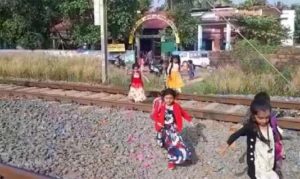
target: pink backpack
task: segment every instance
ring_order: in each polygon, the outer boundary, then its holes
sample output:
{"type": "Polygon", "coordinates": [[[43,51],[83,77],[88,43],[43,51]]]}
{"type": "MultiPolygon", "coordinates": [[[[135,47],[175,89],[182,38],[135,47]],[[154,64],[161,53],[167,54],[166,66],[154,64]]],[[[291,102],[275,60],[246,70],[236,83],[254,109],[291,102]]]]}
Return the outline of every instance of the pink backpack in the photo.
{"type": "Polygon", "coordinates": [[[282,137],[277,127],[278,127],[276,115],[272,115],[270,122],[271,127],[274,135],[275,141],[275,171],[278,170],[280,171],[281,170],[283,157],[282,154],[283,146],[282,141],[282,137]]]}
{"type": "Polygon", "coordinates": [[[160,108],[163,102],[161,98],[162,97],[158,97],[153,100],[153,104],[152,111],[150,116],[152,120],[154,120],[153,117],[153,115],[155,111],[159,111],[160,108]]]}

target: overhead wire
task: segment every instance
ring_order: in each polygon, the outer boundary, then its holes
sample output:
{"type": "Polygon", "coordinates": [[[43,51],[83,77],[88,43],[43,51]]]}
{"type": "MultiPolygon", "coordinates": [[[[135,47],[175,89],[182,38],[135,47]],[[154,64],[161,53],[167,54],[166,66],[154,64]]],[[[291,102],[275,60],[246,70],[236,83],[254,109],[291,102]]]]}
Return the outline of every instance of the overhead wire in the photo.
{"type": "MultiPolygon", "coordinates": [[[[276,65],[273,65],[271,61],[266,58],[264,54],[259,51],[255,46],[255,45],[252,44],[239,30],[239,29],[234,26],[224,15],[220,14],[216,15],[219,16],[225,20],[233,29],[237,29],[237,32],[241,37],[243,39],[260,55],[273,69],[276,73],[277,73],[286,81],[289,86],[290,84],[290,87],[295,88],[295,86],[274,66],[276,65]]],[[[216,8],[210,0],[206,0],[206,2],[212,7],[210,8],[216,9],[216,8]]],[[[200,0],[199,1],[200,3],[200,0]]]]}

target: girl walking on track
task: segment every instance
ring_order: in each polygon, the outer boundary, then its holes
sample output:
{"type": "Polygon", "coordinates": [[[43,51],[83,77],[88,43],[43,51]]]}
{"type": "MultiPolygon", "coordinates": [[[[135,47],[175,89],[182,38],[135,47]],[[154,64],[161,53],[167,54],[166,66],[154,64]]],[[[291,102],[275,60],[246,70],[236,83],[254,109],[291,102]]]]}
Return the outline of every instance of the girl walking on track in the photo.
{"type": "Polygon", "coordinates": [[[282,137],[277,125],[277,121],[275,117],[271,114],[271,106],[269,102],[265,100],[254,100],[250,106],[251,116],[249,121],[240,129],[229,137],[228,141],[226,146],[222,149],[221,154],[225,154],[231,144],[241,136],[247,136],[247,153],[248,175],[251,179],[281,179],[282,177],[281,171],[283,156],[283,152],[282,137]]]}
{"type": "Polygon", "coordinates": [[[133,70],[129,73],[132,75],[131,80],[130,89],[128,94],[128,98],[134,101],[135,102],[141,102],[146,100],[146,96],[145,95],[143,82],[142,77],[142,73],[140,69],[138,64],[133,64],[133,70]]]}
{"type": "MultiPolygon", "coordinates": [[[[260,92],[258,93],[254,96],[254,97],[253,101],[257,101],[262,100],[270,104],[271,104],[271,100],[269,95],[265,92],[260,92]]],[[[251,113],[250,109],[248,109],[245,116],[243,117],[241,121],[243,125],[247,124],[251,118],[251,113]]],[[[271,116],[273,117],[270,119],[278,121],[277,120],[277,116],[278,112],[272,109],[271,116]]],[[[245,156],[246,158],[247,153],[245,152],[241,157],[240,159],[239,159],[241,163],[243,163],[245,156]]],[[[283,131],[279,126],[278,129],[282,135],[283,131]]],[[[283,152],[283,158],[285,158],[285,155],[284,148],[282,148],[283,152]]]]}
{"type": "Polygon", "coordinates": [[[175,169],[175,165],[182,164],[187,160],[191,160],[191,152],[185,144],[182,138],[179,134],[182,130],[183,126],[183,118],[184,118],[191,123],[191,118],[188,113],[183,110],[179,104],[174,101],[178,93],[174,90],[169,88],[162,91],[162,100],[156,100],[153,107],[154,107],[153,111],[151,115],[152,118],[155,122],[155,128],[158,133],[157,136],[157,140],[159,145],[167,150],[168,154],[168,169],[175,169]]]}
{"type": "Polygon", "coordinates": [[[171,88],[177,90],[179,92],[181,92],[181,89],[184,85],[180,72],[180,58],[176,56],[173,56],[171,59],[170,63],[167,70],[167,75],[166,84],[167,88],[171,88]]]}

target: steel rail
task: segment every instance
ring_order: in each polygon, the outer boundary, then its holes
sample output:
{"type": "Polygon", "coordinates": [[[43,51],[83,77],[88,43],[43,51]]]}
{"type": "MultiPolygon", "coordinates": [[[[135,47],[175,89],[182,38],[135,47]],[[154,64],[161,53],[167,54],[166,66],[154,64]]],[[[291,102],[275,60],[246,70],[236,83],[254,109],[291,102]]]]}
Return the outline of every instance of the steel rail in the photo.
{"type": "MultiPolygon", "coordinates": [[[[127,95],[129,90],[124,89],[106,86],[96,85],[80,84],[65,82],[43,82],[37,81],[17,80],[13,80],[9,79],[9,80],[0,79],[0,83],[8,84],[12,84],[20,86],[45,88],[56,89],[72,90],[81,91],[100,92],[104,92],[114,94],[122,94],[127,95]]],[[[244,97],[217,96],[213,95],[202,95],[180,94],[178,99],[185,100],[191,100],[207,102],[213,102],[226,104],[241,105],[250,105],[251,99],[244,97]]],[[[272,100],[272,106],[275,108],[300,110],[300,102],[290,101],[272,100]]],[[[154,97],[159,96],[160,93],[157,91],[146,91],[147,97],[154,97]]]]}
{"type": "MultiPolygon", "coordinates": [[[[79,97],[69,96],[57,94],[49,94],[38,92],[23,91],[18,91],[6,89],[0,89],[0,95],[24,96],[31,96],[47,100],[53,101],[57,101],[72,102],[85,105],[95,105],[103,107],[123,108],[127,109],[147,112],[151,112],[152,108],[152,104],[136,103],[103,99],[92,98],[84,97],[79,97]]],[[[213,110],[200,109],[190,108],[185,108],[193,117],[197,118],[208,119],[226,122],[231,122],[236,123],[240,122],[240,121],[243,116],[242,114],[232,113],[221,112],[213,110]]],[[[278,124],[283,128],[296,130],[300,130],[300,119],[288,118],[279,118],[278,124]]]]}
{"type": "MultiPolygon", "coordinates": [[[[84,97],[80,97],[68,96],[60,94],[49,94],[40,92],[24,91],[18,91],[21,89],[27,89],[24,86],[32,87],[33,84],[39,84],[34,86],[35,87],[45,88],[46,87],[51,88],[60,89],[61,86],[56,84],[52,84],[52,87],[48,84],[36,82],[38,83],[34,83],[30,82],[25,85],[22,81],[21,86],[17,86],[13,89],[0,89],[0,95],[23,96],[27,96],[40,98],[45,100],[69,102],[74,102],[79,104],[88,105],[95,105],[103,107],[113,107],[150,112],[152,109],[152,105],[150,104],[135,103],[123,101],[118,101],[103,99],[99,99],[84,97]]],[[[189,108],[185,108],[192,116],[196,118],[216,120],[218,121],[238,123],[243,116],[242,114],[221,112],[212,110],[199,109],[189,108]]],[[[44,176],[36,174],[30,171],[7,165],[3,164],[0,164],[0,179],[51,179],[51,177],[44,176]]],[[[283,118],[279,118],[278,122],[280,127],[287,129],[300,130],[300,119],[283,118]]],[[[111,89],[106,87],[104,91],[96,91],[99,92],[106,92],[106,89],[111,89]]],[[[68,85],[69,90],[73,90],[77,88],[71,88],[68,85]]],[[[105,88],[94,88],[100,90],[105,88]]],[[[113,91],[117,93],[119,91],[113,91]]],[[[81,86],[79,88],[83,89],[81,86]]],[[[51,89],[48,90],[51,91],[51,89]]]]}
{"type": "Polygon", "coordinates": [[[36,174],[31,171],[23,169],[9,165],[0,163],[0,179],[55,179],[52,177],[50,177],[36,174]]]}

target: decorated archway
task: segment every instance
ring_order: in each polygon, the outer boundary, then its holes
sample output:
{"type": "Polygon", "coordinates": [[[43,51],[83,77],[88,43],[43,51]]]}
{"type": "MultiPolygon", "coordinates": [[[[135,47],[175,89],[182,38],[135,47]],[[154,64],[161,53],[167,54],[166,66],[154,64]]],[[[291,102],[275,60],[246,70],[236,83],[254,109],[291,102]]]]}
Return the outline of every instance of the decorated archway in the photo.
{"type": "Polygon", "coordinates": [[[136,30],[145,22],[151,20],[160,20],[164,22],[170,26],[172,30],[176,40],[176,44],[179,44],[180,42],[180,40],[178,30],[173,21],[168,18],[164,15],[160,14],[149,14],[142,17],[142,18],[137,21],[135,25],[130,34],[129,39],[129,44],[133,45],[136,30]]]}

